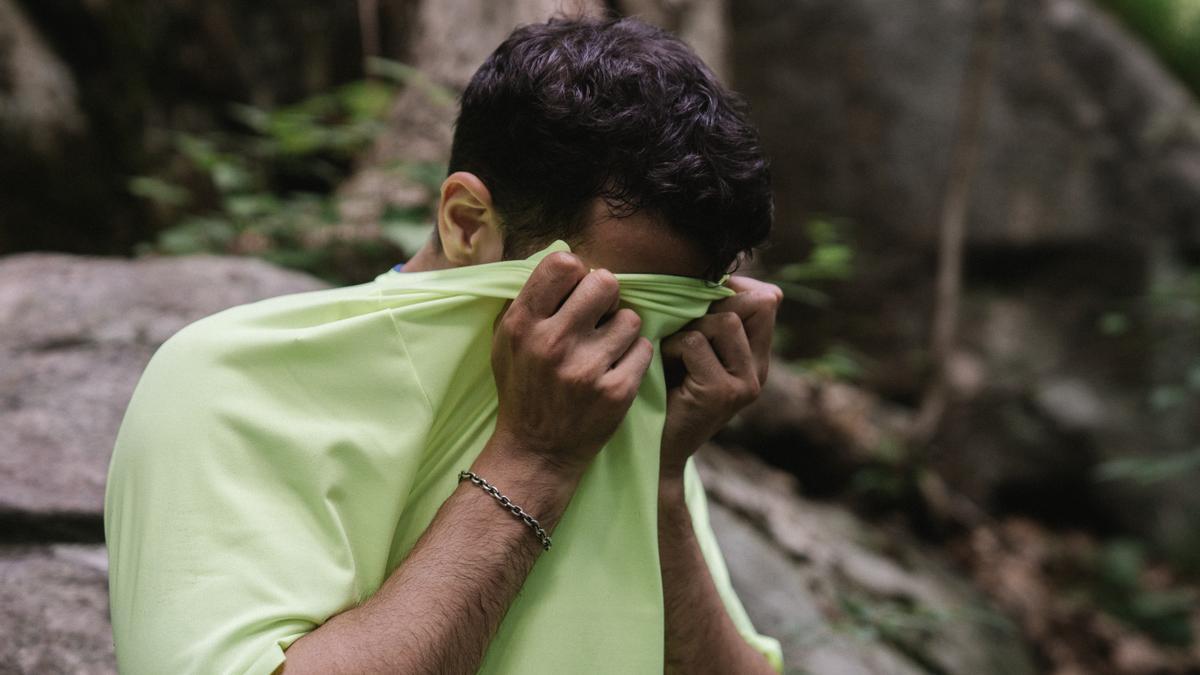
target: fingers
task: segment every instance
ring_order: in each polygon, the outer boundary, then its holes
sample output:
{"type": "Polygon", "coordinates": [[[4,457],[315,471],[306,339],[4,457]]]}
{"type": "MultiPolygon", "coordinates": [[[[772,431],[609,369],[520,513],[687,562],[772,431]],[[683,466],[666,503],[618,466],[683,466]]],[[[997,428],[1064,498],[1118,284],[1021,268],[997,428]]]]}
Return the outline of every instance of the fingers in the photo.
{"type": "Polygon", "coordinates": [[[607,363],[612,364],[628,351],[631,345],[638,337],[642,322],[640,316],[630,309],[624,308],[617,311],[599,327],[595,331],[593,335],[598,348],[602,349],[607,359],[607,363]]]}
{"type": "Polygon", "coordinates": [[[773,337],[776,314],[783,297],[782,291],[777,286],[742,276],[734,276],[726,283],[738,294],[714,303],[710,307],[710,313],[731,312],[741,317],[754,359],[755,367],[760,383],[765,381],[770,360],[771,343],[773,337]]]}
{"type": "Polygon", "coordinates": [[[604,317],[616,311],[619,306],[619,283],[612,273],[604,269],[596,269],[586,274],[570,294],[557,313],[563,320],[574,326],[589,330],[596,328],[604,317]]]}
{"type": "Polygon", "coordinates": [[[632,401],[652,360],[653,354],[653,347],[650,341],[644,337],[638,337],[633,343],[616,362],[611,370],[601,377],[601,386],[616,399],[632,401]]]}
{"type": "Polygon", "coordinates": [[[754,357],[741,317],[731,312],[722,312],[714,314],[708,314],[689,323],[687,328],[701,333],[712,343],[716,354],[728,372],[737,377],[757,376],[754,357]]]}
{"type": "Polygon", "coordinates": [[[728,373],[714,351],[706,336],[698,331],[686,330],[674,334],[662,341],[661,346],[664,359],[677,359],[683,362],[689,376],[700,383],[706,384],[718,382],[722,377],[728,377],[728,373]]]}
{"type": "Polygon", "coordinates": [[[564,300],[588,273],[588,267],[575,255],[559,251],[546,256],[535,268],[514,301],[514,305],[522,308],[535,318],[547,318],[555,314],[564,300]]]}

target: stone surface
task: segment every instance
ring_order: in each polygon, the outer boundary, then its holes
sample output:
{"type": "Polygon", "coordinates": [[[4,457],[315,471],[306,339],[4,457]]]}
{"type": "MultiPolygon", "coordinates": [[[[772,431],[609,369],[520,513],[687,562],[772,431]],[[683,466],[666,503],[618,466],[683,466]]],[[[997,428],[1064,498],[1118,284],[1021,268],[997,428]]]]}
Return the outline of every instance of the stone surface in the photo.
{"type": "Polygon", "coordinates": [[[696,459],[710,499],[711,521],[730,571],[732,582],[759,632],[778,638],[783,646],[788,673],[960,673],[1010,675],[1037,672],[1016,626],[1008,621],[975,590],[952,573],[946,565],[920,551],[904,535],[870,526],[843,509],[800,498],[794,478],[751,457],[706,445],[696,459]]]}
{"type": "MultiPolygon", "coordinates": [[[[1098,237],[1143,242],[1145,230],[1193,229],[1186,236],[1195,237],[1200,217],[1200,112],[1191,96],[1135,37],[1089,0],[1010,0],[1005,6],[986,118],[982,160],[968,220],[970,242],[1015,245],[1090,241],[1098,237]]],[[[872,227],[875,237],[934,243],[976,2],[881,3],[871,0],[750,0],[732,4],[734,85],[748,95],[774,158],[780,221],[787,225],[817,211],[850,216],[872,227]]]]}
{"type": "MultiPolygon", "coordinates": [[[[950,369],[954,398],[926,457],[952,488],[990,513],[1020,513],[1057,522],[1144,537],[1184,558],[1200,561],[1200,494],[1193,490],[1195,471],[1144,484],[1097,480],[1106,461],[1132,458],[1169,464],[1193,452],[1200,433],[1200,388],[1188,384],[1189,371],[1200,372],[1200,300],[1193,279],[1200,250],[1200,104],[1130,32],[1090,0],[1005,0],[982,127],[979,168],[970,194],[958,339],[950,369]]],[[[886,3],[869,0],[749,0],[731,4],[733,85],[747,96],[773,159],[778,228],[771,248],[763,253],[768,267],[793,262],[812,246],[801,225],[815,216],[844,216],[856,259],[851,280],[821,286],[831,299],[826,309],[788,302],[780,317],[801,341],[788,357],[815,358],[836,348],[857,356],[863,373],[858,384],[884,401],[915,408],[931,382],[930,346],[939,221],[972,31],[980,2],[886,3]]],[[[827,456],[846,457],[819,447],[785,465],[825,486],[827,456]]]]}
{"type": "Polygon", "coordinates": [[[79,105],[75,82],[65,65],[47,46],[41,35],[12,0],[0,0],[0,135],[21,135],[36,149],[46,150],[56,145],[64,135],[75,135],[85,129],[85,119],[79,105]]]}
{"type": "Polygon", "coordinates": [[[855,472],[873,461],[885,459],[890,448],[896,448],[911,421],[911,415],[903,407],[887,403],[871,392],[848,383],[797,371],[778,358],[771,364],[769,376],[757,400],[741,411],[718,437],[719,442],[754,448],[755,454],[798,477],[807,495],[837,494],[851,481],[855,472]]]}
{"type": "Polygon", "coordinates": [[[183,325],[219,310],[263,298],[323,287],[322,282],[254,260],[203,256],[133,261],[26,253],[0,260],[0,430],[0,512],[17,512],[36,517],[101,514],[109,457],[123,413],[139,376],[156,348],[183,325]]]}
{"type": "Polygon", "coordinates": [[[56,675],[105,675],[116,672],[108,606],[106,553],[102,545],[55,545],[0,547],[0,657],[0,673],[56,675]]]}

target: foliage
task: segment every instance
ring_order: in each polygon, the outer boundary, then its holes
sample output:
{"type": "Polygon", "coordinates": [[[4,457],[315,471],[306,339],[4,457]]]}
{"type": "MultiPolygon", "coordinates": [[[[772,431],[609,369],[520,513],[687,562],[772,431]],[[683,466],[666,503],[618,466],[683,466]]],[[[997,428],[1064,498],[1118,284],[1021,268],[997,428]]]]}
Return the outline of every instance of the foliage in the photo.
{"type": "MultiPolygon", "coordinates": [[[[1178,274],[1166,275],[1155,283],[1144,297],[1140,297],[1125,311],[1110,311],[1100,317],[1097,328],[1105,337],[1120,338],[1139,328],[1147,335],[1144,347],[1149,350],[1173,353],[1172,341],[1176,336],[1200,335],[1200,268],[1182,268],[1178,274]]],[[[1124,481],[1146,488],[1200,471],[1200,446],[1168,453],[1164,448],[1142,456],[1116,458],[1099,464],[1095,471],[1095,479],[1103,481],[1124,481]]],[[[1189,362],[1184,361],[1166,373],[1147,390],[1145,400],[1146,412],[1151,415],[1177,415],[1200,405],[1200,359],[1194,358],[1189,362]]]]}
{"type": "MultiPolygon", "coordinates": [[[[164,214],[168,225],[153,243],[143,245],[139,252],[167,254],[218,253],[255,255],[281,265],[313,273],[337,284],[365,281],[414,251],[428,235],[432,208],[427,204],[387,209],[378,228],[357,230],[342,225],[334,189],[350,172],[354,159],[385,129],[387,112],[399,86],[410,83],[435,96],[447,96],[403,64],[374,60],[373,67],[380,79],[353,82],[284,107],[268,110],[246,105],[232,106],[232,115],[242,128],[237,132],[214,132],[202,135],[172,133],[175,155],[170,163],[181,168],[172,177],[140,176],[129,180],[129,191],[152,202],[164,214]]],[[[404,172],[416,183],[436,188],[445,169],[438,164],[400,162],[387,169],[404,172]]]]}
{"type": "Polygon", "coordinates": [[[789,365],[804,373],[813,374],[826,378],[844,381],[857,381],[863,377],[871,360],[864,354],[844,344],[834,344],[817,357],[792,361],[789,365]]]}
{"type": "Polygon", "coordinates": [[[1127,25],[1144,38],[1166,64],[1195,92],[1200,94],[1200,0],[1101,0],[1103,4],[1120,17],[1127,25]]]}
{"type": "Polygon", "coordinates": [[[1101,480],[1127,480],[1143,486],[1151,486],[1166,480],[1170,480],[1200,468],[1200,446],[1188,452],[1177,453],[1162,457],[1139,457],[1115,459],[1100,464],[1097,469],[1097,478],[1101,480]]]}
{"type": "Polygon", "coordinates": [[[1099,550],[1093,563],[1091,586],[1092,596],[1105,611],[1135,627],[1162,644],[1187,647],[1193,643],[1191,616],[1196,600],[1193,593],[1184,590],[1147,588],[1143,580],[1147,564],[1144,545],[1131,540],[1120,539],[1109,542],[1099,550]]]}
{"type": "Polygon", "coordinates": [[[771,273],[769,279],[783,290],[786,298],[821,307],[828,305],[830,297],[813,286],[817,283],[827,281],[839,281],[849,279],[853,274],[854,252],[849,239],[849,222],[843,219],[824,217],[817,217],[805,224],[805,231],[813,245],[808,258],[802,261],[783,265],[771,273]]]}

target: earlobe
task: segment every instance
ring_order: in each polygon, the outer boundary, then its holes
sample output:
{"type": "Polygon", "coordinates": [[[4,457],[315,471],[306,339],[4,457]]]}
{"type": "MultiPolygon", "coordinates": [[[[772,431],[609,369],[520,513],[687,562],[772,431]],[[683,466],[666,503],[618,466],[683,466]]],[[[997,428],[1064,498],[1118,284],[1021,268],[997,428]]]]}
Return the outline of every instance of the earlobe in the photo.
{"type": "Polygon", "coordinates": [[[437,217],[437,223],[443,254],[452,265],[461,266],[494,262],[502,259],[503,245],[498,216],[492,203],[490,191],[478,177],[468,172],[458,171],[449,176],[443,181],[437,217]]]}

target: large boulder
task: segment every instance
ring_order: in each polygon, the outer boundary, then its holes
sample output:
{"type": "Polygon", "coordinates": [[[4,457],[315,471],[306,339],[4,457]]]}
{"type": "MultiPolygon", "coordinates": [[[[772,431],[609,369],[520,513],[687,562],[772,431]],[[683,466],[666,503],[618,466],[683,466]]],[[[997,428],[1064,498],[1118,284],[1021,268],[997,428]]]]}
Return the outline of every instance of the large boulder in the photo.
{"type": "MultiPolygon", "coordinates": [[[[1147,535],[1165,550],[1200,562],[1200,497],[1189,486],[1196,472],[1166,468],[1194,466],[1200,427],[1200,298],[1191,279],[1200,245],[1200,105],[1137,38],[1089,0],[1007,0],[1003,5],[981,129],[980,157],[967,212],[960,339],[950,365],[967,376],[955,385],[945,424],[925,456],[955,490],[990,511],[1026,513],[1060,522],[1147,535]]],[[[828,310],[789,303],[781,315],[797,338],[789,356],[816,357],[835,346],[862,357],[864,387],[890,401],[915,407],[931,381],[930,345],[939,217],[947,185],[968,55],[981,2],[886,3],[869,0],[750,0],[731,4],[734,85],[748,97],[774,162],[779,227],[767,263],[793,263],[811,244],[801,223],[827,214],[846,217],[859,264],[853,280],[831,286],[828,310]]]]}
{"type": "Polygon", "coordinates": [[[19,7],[10,0],[0,0],[0,136],[20,135],[27,139],[32,147],[44,150],[52,149],[61,142],[64,136],[73,136],[83,131],[86,126],[74,80],[65,64],[51,51],[43,38],[19,7]]]}
{"type": "Polygon", "coordinates": [[[788,672],[853,674],[990,673],[1012,675],[1037,672],[1017,627],[1004,619],[982,595],[942,563],[919,549],[902,533],[871,526],[840,507],[813,502],[800,496],[795,478],[748,455],[706,446],[697,456],[697,465],[710,497],[711,522],[730,570],[731,580],[758,632],[780,639],[788,672]]]}
{"type": "MultiPolygon", "coordinates": [[[[971,201],[968,231],[970,243],[1010,245],[1092,243],[1099,238],[1143,244],[1146,231],[1175,232],[1200,244],[1200,116],[1193,97],[1138,40],[1089,0],[1010,0],[1004,7],[984,127],[982,163],[971,201]]],[[[933,244],[948,173],[959,99],[978,2],[882,3],[871,0],[751,0],[732,4],[734,85],[748,95],[775,163],[780,217],[785,224],[822,211],[852,217],[869,226],[874,237],[933,244]]]]}
{"type": "Polygon", "coordinates": [[[106,550],[100,544],[54,544],[42,546],[0,547],[0,604],[4,609],[0,616],[0,672],[15,673],[108,675],[116,672],[113,641],[109,621],[106,550]]]}
{"type": "Polygon", "coordinates": [[[0,389],[0,480],[0,512],[30,528],[70,529],[76,525],[90,530],[72,535],[96,539],[110,454],[122,416],[141,372],[156,348],[185,324],[231,306],[287,293],[323,288],[323,282],[252,259],[203,256],[133,261],[48,254],[23,254],[0,259],[0,389]]]}

